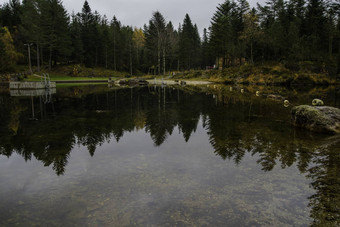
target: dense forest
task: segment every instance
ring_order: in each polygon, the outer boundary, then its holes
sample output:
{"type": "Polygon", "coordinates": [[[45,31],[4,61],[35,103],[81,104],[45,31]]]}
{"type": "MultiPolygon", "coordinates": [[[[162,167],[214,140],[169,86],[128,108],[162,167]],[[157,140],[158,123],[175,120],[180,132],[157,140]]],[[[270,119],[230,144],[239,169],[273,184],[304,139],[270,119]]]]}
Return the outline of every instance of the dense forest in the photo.
{"type": "Polygon", "coordinates": [[[203,69],[214,66],[222,68],[243,64],[251,64],[261,62],[281,62],[293,71],[298,62],[327,66],[334,74],[339,73],[340,65],[340,0],[270,0],[264,5],[257,4],[256,8],[251,8],[247,0],[227,0],[217,6],[216,11],[212,16],[210,27],[204,29],[201,38],[197,27],[187,13],[184,17],[183,22],[177,28],[158,11],[154,12],[149,21],[141,28],[126,26],[115,17],[110,19],[96,11],[92,10],[89,3],[85,1],[81,12],[68,14],[61,0],[11,0],[0,7],[0,72],[12,72],[17,64],[27,65],[29,51],[32,59],[32,64],[37,70],[48,69],[61,64],[81,64],[87,67],[99,67],[136,74],[140,73],[161,74],[171,71],[175,71],[195,69],[203,69]]]}

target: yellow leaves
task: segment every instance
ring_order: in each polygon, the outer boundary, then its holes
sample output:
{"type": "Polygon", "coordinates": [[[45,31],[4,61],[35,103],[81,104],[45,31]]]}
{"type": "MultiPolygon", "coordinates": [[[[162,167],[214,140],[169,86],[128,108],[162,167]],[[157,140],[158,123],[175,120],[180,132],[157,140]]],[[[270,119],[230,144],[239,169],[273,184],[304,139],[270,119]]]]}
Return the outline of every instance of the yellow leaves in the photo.
{"type": "Polygon", "coordinates": [[[27,108],[22,106],[18,103],[16,103],[16,105],[12,108],[11,113],[11,119],[8,125],[8,129],[15,135],[16,135],[20,125],[20,117],[21,113],[27,109],[27,108]]]}
{"type": "Polygon", "coordinates": [[[1,37],[1,41],[6,45],[6,44],[9,45],[11,43],[13,43],[13,40],[8,29],[6,28],[8,27],[3,27],[2,30],[2,36],[0,36],[1,37]]]}
{"type": "Polygon", "coordinates": [[[134,30],[132,39],[134,44],[137,48],[140,48],[144,46],[145,44],[145,36],[142,30],[142,29],[135,28],[134,30]]]}
{"type": "Polygon", "coordinates": [[[0,27],[0,53],[1,51],[0,58],[0,71],[6,71],[11,69],[11,68],[22,55],[20,54],[16,51],[14,46],[12,37],[9,31],[6,27],[0,27]]]}
{"type": "Polygon", "coordinates": [[[258,17],[255,13],[251,12],[245,14],[244,17],[245,28],[240,37],[241,39],[246,40],[256,39],[257,38],[262,34],[260,29],[259,28],[259,21],[258,17]]]}
{"type": "Polygon", "coordinates": [[[134,121],[136,129],[139,130],[143,129],[145,127],[146,121],[146,114],[143,112],[138,112],[135,117],[134,121]]]}

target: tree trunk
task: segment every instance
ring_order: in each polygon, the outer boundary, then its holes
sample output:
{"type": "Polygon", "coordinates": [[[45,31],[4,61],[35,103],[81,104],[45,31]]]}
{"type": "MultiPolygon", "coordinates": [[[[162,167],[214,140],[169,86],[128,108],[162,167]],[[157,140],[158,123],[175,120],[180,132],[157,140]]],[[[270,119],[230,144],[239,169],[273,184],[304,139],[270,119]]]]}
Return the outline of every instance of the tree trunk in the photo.
{"type": "Polygon", "coordinates": [[[108,62],[107,59],[108,53],[107,52],[107,48],[106,46],[105,53],[105,66],[107,70],[108,66],[108,62]]]}
{"type": "Polygon", "coordinates": [[[132,45],[130,42],[130,74],[132,77],[132,45]]]}
{"type": "Polygon", "coordinates": [[[334,36],[330,35],[329,40],[329,57],[331,58],[332,57],[333,45],[332,46],[333,42],[333,37],[334,36]]]}
{"type": "Polygon", "coordinates": [[[41,45],[40,49],[40,53],[41,63],[41,67],[43,68],[44,61],[43,60],[43,48],[41,45]]]}
{"type": "Polygon", "coordinates": [[[28,44],[28,52],[29,66],[30,73],[33,74],[31,65],[31,61],[30,48],[30,44],[28,44]]]}
{"type": "Polygon", "coordinates": [[[254,64],[253,57],[253,41],[251,41],[251,64],[254,64]]]}
{"type": "Polygon", "coordinates": [[[95,60],[95,67],[97,67],[98,61],[98,47],[96,47],[95,51],[96,49],[95,60]]]}
{"type": "Polygon", "coordinates": [[[158,70],[158,75],[160,75],[160,64],[161,66],[160,61],[160,50],[161,52],[160,47],[160,41],[158,38],[158,46],[157,50],[158,54],[157,52],[158,56],[158,66],[157,64],[158,70]]]}
{"type": "Polygon", "coordinates": [[[137,43],[136,52],[136,56],[137,68],[139,68],[139,46],[137,43]]]}
{"type": "Polygon", "coordinates": [[[165,51],[165,47],[163,47],[163,75],[165,75],[166,67],[166,60],[165,51]]]}
{"type": "Polygon", "coordinates": [[[189,65],[188,66],[189,70],[191,70],[191,55],[189,55],[189,63],[188,61],[189,65]]]}
{"type": "Polygon", "coordinates": [[[113,51],[114,57],[113,55],[114,60],[113,58],[114,62],[114,70],[117,71],[116,62],[116,42],[115,33],[115,29],[114,27],[113,34],[113,40],[114,38],[113,43],[113,51]]]}
{"type": "Polygon", "coordinates": [[[37,40],[37,71],[40,72],[40,63],[39,48],[39,43],[37,40]]]}
{"type": "Polygon", "coordinates": [[[49,50],[49,71],[51,71],[52,63],[52,47],[50,47],[49,50]]]}

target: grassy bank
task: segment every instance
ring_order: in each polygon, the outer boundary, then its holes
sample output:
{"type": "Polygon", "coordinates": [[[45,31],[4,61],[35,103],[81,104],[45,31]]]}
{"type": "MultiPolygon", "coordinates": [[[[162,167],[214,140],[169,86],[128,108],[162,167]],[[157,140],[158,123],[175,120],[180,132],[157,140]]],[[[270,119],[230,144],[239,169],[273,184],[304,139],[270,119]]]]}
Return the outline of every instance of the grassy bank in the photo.
{"type": "Polygon", "coordinates": [[[298,70],[291,70],[282,64],[272,63],[273,64],[267,63],[268,64],[254,65],[245,65],[234,67],[230,67],[223,70],[207,70],[189,71],[176,74],[172,79],[198,79],[231,84],[244,84],[267,85],[325,85],[336,84],[336,77],[340,75],[331,75],[326,69],[306,66],[302,65],[298,70]]]}
{"type": "Polygon", "coordinates": [[[41,81],[41,75],[45,73],[49,74],[51,81],[81,81],[104,80],[108,80],[109,77],[118,78],[122,78],[129,74],[123,72],[119,72],[102,68],[87,68],[83,66],[77,65],[71,65],[67,66],[60,66],[54,67],[51,71],[45,70],[40,71],[35,73],[34,75],[30,75],[23,79],[27,81],[41,81]]]}
{"type": "MultiPolygon", "coordinates": [[[[106,77],[79,77],[65,76],[54,74],[49,74],[51,82],[52,81],[91,81],[104,80],[108,80],[108,78],[106,77]]],[[[27,81],[41,81],[41,76],[35,75],[30,75],[24,80],[27,81]]]]}
{"type": "MultiPolygon", "coordinates": [[[[230,67],[223,70],[194,70],[182,72],[170,73],[164,76],[145,75],[138,78],[153,79],[153,77],[176,80],[196,80],[207,81],[230,84],[272,85],[329,85],[338,83],[340,82],[335,79],[340,76],[330,72],[326,66],[316,66],[309,62],[298,63],[297,67],[293,68],[283,64],[275,63],[270,63],[254,65],[247,64],[240,66],[230,67]]],[[[61,66],[55,67],[51,72],[43,71],[38,74],[29,76],[24,80],[33,81],[39,81],[42,79],[38,76],[44,73],[48,73],[52,81],[81,81],[102,80],[106,80],[110,77],[118,79],[130,77],[129,73],[116,71],[100,68],[88,68],[78,65],[71,65],[67,66],[61,66]]]]}

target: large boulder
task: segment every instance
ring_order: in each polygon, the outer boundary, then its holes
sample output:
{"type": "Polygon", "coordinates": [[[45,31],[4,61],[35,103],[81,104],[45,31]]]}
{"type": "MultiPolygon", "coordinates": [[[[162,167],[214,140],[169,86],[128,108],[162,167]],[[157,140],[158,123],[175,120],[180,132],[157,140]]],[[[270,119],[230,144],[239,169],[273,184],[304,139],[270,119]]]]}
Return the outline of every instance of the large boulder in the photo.
{"type": "Polygon", "coordinates": [[[305,128],[311,131],[323,133],[336,134],[340,134],[340,109],[332,107],[326,106],[316,106],[300,105],[302,106],[297,106],[292,109],[292,120],[294,125],[298,127],[305,128]]]}

